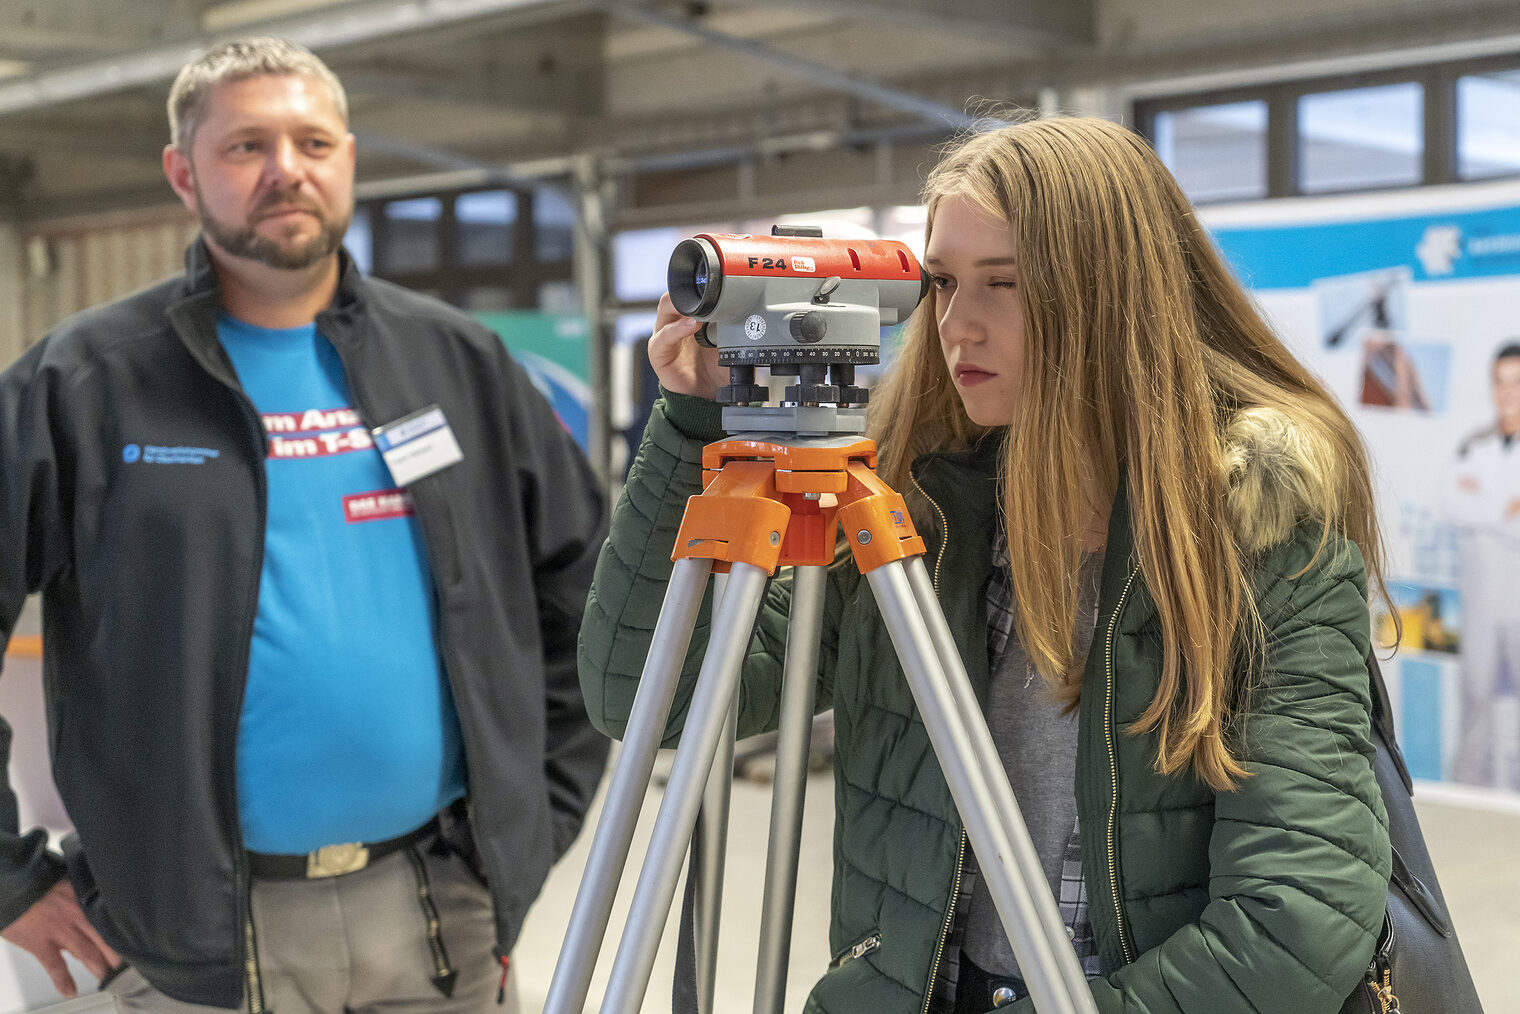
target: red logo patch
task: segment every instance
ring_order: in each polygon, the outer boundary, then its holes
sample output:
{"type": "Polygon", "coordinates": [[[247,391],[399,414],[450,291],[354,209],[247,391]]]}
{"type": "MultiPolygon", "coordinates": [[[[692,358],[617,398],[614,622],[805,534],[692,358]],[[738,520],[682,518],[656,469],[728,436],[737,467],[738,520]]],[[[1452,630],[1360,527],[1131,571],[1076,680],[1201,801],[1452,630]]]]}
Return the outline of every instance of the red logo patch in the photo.
{"type": "Polygon", "coordinates": [[[414,512],[409,494],[402,490],[394,489],[344,496],[343,503],[345,518],[348,523],[354,523],[412,516],[414,512]]]}

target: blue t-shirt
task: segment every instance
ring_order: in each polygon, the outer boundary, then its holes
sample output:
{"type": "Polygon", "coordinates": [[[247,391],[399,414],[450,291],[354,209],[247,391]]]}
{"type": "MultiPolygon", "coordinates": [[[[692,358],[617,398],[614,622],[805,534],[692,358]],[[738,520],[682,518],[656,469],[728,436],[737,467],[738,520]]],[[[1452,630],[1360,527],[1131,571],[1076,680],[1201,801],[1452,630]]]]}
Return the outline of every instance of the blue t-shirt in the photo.
{"type": "Polygon", "coordinates": [[[265,551],[237,749],[238,800],[245,847],[257,852],[298,854],[329,844],[390,838],[416,828],[464,792],[465,777],[458,719],[438,653],[436,609],[423,541],[406,492],[396,489],[365,423],[352,408],[340,359],[314,325],[272,331],[221,315],[217,332],[270,437],[265,551]]]}

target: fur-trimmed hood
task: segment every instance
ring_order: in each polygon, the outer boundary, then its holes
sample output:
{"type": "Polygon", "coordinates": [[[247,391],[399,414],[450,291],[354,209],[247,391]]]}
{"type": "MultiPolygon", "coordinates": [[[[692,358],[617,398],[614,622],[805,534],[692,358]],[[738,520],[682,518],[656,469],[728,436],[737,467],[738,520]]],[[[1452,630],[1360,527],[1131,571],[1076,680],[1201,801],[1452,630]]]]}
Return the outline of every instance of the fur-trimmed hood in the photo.
{"type": "Polygon", "coordinates": [[[1254,407],[1237,412],[1225,430],[1222,469],[1232,527],[1239,549],[1252,556],[1286,540],[1296,524],[1305,520],[1324,521],[1343,500],[1345,464],[1325,433],[1317,426],[1295,420],[1281,410],[1269,407],[1254,407]]]}

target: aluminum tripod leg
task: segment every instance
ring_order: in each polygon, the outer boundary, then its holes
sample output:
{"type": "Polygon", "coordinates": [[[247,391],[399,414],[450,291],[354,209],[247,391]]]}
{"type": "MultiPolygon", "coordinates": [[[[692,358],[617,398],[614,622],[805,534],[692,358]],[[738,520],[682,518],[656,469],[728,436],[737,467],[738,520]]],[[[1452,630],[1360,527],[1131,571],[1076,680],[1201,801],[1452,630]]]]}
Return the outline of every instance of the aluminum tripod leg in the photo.
{"type": "Polygon", "coordinates": [[[782,1014],[792,927],[814,705],[827,569],[821,566],[798,566],[793,569],[793,590],[784,667],[761,923],[753,1014],[782,1014]]]}
{"type": "Polygon", "coordinates": [[[665,725],[711,569],[711,560],[692,558],[675,562],[634,701],[618,760],[611,779],[544,1008],[545,1014],[578,1014],[582,1013],[665,725]]]}
{"type": "MultiPolygon", "coordinates": [[[[1061,949],[1072,951],[1064,927],[1056,940],[1044,932],[1050,921],[1036,914],[1042,904],[1054,910],[1054,901],[1039,863],[1028,869],[1021,862],[1024,850],[1013,847],[1012,814],[998,812],[998,794],[989,787],[989,778],[1007,780],[999,759],[989,767],[971,746],[973,738],[960,703],[962,693],[972,693],[962,668],[958,674],[962,687],[950,689],[955,675],[947,671],[903,562],[899,561],[873,568],[867,576],[949,787],[1023,975],[1040,1014],[1096,1014],[1096,1007],[1079,967],[1075,979],[1067,973],[1076,964],[1062,962],[1061,949]]],[[[1028,838],[1020,819],[1016,827],[1028,838]]],[[[978,712],[975,724],[985,725],[978,712]]]]}
{"type": "MultiPolygon", "coordinates": [[[[916,601],[948,675],[947,682],[969,738],[968,746],[978,766],[986,772],[1002,772],[1002,762],[970,682],[922,557],[914,557],[903,561],[916,601]]],[[[1006,777],[987,777],[994,799],[994,813],[1002,819],[1016,854],[1017,865],[1025,871],[1041,871],[1042,865],[1022,818],[1020,807],[1006,777]]],[[[1040,918],[1045,935],[1053,941],[1069,941],[1068,929],[1054,905],[1038,904],[1032,914],[1040,918]]],[[[1055,946],[1059,974],[1069,982],[1086,982],[1073,947],[1055,946]]],[[[1080,996],[1090,995],[1084,984],[1080,996]]],[[[1032,883],[1036,885],[1043,882],[1043,874],[1032,883]]]]}
{"type": "Polygon", "coordinates": [[[737,562],[731,566],[728,585],[712,621],[713,632],[693,694],[681,743],[659,811],[612,971],[603,1011],[607,1014],[632,1014],[639,1010],[647,990],[665,919],[668,915],[705,784],[738,682],[740,671],[768,576],[763,568],[737,562]]]}
{"type": "Polygon", "coordinates": [[[701,834],[693,837],[693,848],[687,876],[696,878],[695,928],[694,932],[697,1014],[713,1014],[728,826],[733,775],[738,700],[736,694],[730,705],[704,791],[699,815],[701,834]]]}

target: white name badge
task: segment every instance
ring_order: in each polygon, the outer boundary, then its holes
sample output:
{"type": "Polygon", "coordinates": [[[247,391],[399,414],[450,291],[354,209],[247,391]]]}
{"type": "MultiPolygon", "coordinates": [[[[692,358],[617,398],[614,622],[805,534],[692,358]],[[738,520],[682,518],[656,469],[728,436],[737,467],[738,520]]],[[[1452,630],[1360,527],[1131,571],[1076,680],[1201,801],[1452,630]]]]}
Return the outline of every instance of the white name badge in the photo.
{"type": "Polygon", "coordinates": [[[403,487],[462,460],[462,452],[441,409],[435,405],[371,430],[395,485],[403,487]]]}

